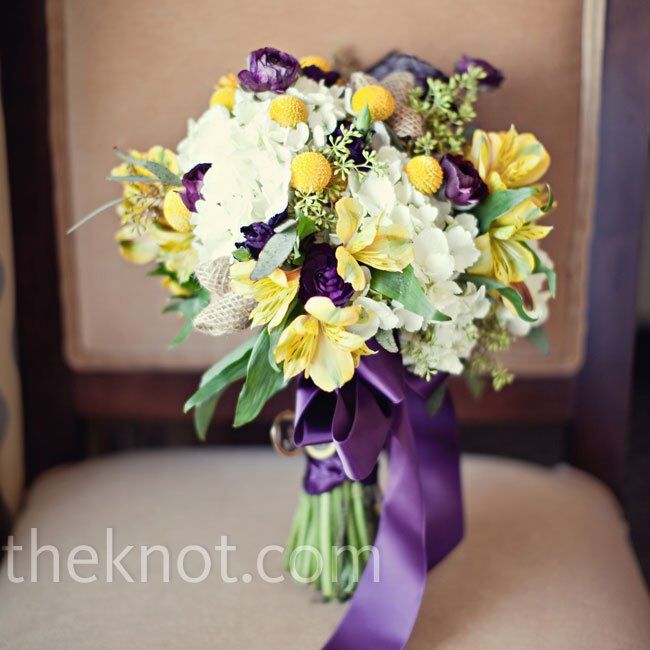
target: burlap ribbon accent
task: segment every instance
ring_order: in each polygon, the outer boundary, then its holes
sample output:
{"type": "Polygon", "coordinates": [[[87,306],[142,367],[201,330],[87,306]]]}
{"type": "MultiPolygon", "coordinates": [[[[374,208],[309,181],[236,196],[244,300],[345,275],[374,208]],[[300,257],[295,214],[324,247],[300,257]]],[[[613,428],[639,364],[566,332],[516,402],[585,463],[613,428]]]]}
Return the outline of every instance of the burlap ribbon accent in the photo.
{"type": "Polygon", "coordinates": [[[351,75],[351,81],[355,90],[361,87],[371,85],[378,85],[382,86],[391,92],[395,99],[395,113],[388,119],[387,124],[399,138],[416,138],[424,134],[424,122],[422,116],[410,107],[408,101],[408,95],[415,85],[414,77],[411,73],[404,71],[397,71],[387,75],[381,82],[364,72],[356,72],[351,75]]]}
{"type": "Polygon", "coordinates": [[[201,264],[195,269],[195,274],[202,287],[210,293],[211,299],[210,304],[197,315],[193,321],[194,327],[199,331],[214,336],[218,336],[243,330],[249,328],[249,316],[256,303],[254,299],[241,296],[231,290],[229,272],[231,261],[229,257],[220,257],[213,261],[201,264]]]}

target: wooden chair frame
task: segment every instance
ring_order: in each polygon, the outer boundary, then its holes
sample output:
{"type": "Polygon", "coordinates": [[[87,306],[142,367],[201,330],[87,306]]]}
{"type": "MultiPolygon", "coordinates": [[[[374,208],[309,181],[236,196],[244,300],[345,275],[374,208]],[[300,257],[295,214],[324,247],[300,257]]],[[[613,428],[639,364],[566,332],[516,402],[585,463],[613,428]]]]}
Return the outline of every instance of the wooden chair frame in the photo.
{"type": "MultiPolygon", "coordinates": [[[[461,418],[467,421],[555,423],[564,426],[567,461],[595,475],[617,491],[621,484],[630,398],[635,328],[636,283],[648,156],[648,117],[650,86],[647,81],[650,58],[647,36],[650,31],[650,8],[645,0],[608,0],[605,19],[603,43],[590,44],[602,53],[602,67],[593,73],[600,75],[592,101],[600,104],[599,157],[579,163],[598,165],[589,280],[588,330],[584,365],[577,377],[521,380],[502,393],[485,396],[479,413],[460,383],[453,386],[461,418]]],[[[76,373],[66,365],[62,351],[62,330],[48,115],[48,65],[45,0],[12,3],[5,9],[1,29],[2,87],[6,124],[16,267],[18,348],[23,390],[27,476],[30,480],[52,465],[82,458],[85,452],[81,423],[89,419],[137,419],[164,420],[182,417],[179,406],[183,397],[193,391],[198,377],[192,373],[76,373]]],[[[266,436],[266,421],[290,398],[284,395],[266,409],[257,428],[266,436]]]]}

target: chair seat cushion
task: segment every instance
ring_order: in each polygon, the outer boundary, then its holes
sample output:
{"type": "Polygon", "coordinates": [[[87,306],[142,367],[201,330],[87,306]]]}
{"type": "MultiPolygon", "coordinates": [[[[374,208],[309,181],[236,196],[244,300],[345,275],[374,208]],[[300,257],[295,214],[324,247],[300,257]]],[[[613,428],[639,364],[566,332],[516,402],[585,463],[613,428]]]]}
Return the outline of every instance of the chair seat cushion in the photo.
{"type": "MultiPolygon", "coordinates": [[[[300,458],[282,458],[266,450],[211,449],[130,453],[55,469],[36,481],[15,531],[13,567],[5,560],[0,577],[0,647],[7,650],[146,649],[262,648],[319,649],[342,616],[345,606],[321,603],[313,590],[289,580],[265,583],[256,568],[259,550],[285,541],[298,494],[303,464],[300,458]],[[177,569],[180,550],[192,545],[211,550],[212,571],[204,581],[190,584],[177,569]],[[70,551],[82,543],[97,549],[98,565],[76,565],[77,575],[95,580],[84,585],[72,579],[65,565],[70,551]],[[43,550],[34,568],[30,563],[31,528],[37,528],[37,546],[54,545],[60,553],[60,582],[54,583],[52,553],[43,550]],[[127,545],[134,545],[121,563],[135,582],[131,583],[114,566],[112,582],[107,580],[110,551],[107,547],[107,529],[112,529],[114,559],[127,545]],[[163,551],[151,551],[145,576],[140,561],[140,546],[165,545],[171,556],[170,582],[164,582],[163,551]],[[237,550],[215,552],[224,534],[237,550]],[[252,580],[229,583],[224,578],[252,574],[252,580]],[[15,578],[25,578],[20,583],[9,580],[9,568],[15,578]]],[[[599,482],[571,468],[545,469],[513,461],[470,456],[463,465],[467,529],[465,541],[429,575],[426,596],[408,649],[629,649],[650,647],[650,610],[647,593],[627,541],[627,531],[614,498],[599,482]]],[[[182,565],[187,577],[200,577],[207,563],[197,548],[186,550],[182,565]]],[[[268,576],[281,576],[280,554],[272,549],[263,565],[268,576]]],[[[88,550],[77,553],[78,558],[92,558],[88,550]]]]}

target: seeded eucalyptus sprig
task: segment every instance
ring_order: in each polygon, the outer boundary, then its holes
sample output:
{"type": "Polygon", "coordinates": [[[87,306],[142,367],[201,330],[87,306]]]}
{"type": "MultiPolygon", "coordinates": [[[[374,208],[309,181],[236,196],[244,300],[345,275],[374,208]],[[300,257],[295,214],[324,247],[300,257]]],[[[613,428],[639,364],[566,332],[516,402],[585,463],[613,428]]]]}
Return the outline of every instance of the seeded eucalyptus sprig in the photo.
{"type": "Polygon", "coordinates": [[[426,133],[413,142],[413,154],[429,154],[460,153],[466,141],[465,127],[477,117],[474,107],[477,100],[480,80],[487,75],[481,67],[470,66],[467,72],[457,73],[451,76],[448,81],[430,78],[426,81],[429,88],[425,91],[418,87],[413,90],[409,97],[409,105],[424,117],[426,133]]]}

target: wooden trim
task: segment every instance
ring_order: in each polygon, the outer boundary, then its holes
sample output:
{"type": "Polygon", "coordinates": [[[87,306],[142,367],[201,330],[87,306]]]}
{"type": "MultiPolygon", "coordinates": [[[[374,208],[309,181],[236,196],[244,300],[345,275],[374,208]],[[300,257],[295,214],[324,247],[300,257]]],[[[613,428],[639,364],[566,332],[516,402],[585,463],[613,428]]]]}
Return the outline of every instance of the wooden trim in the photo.
{"type": "Polygon", "coordinates": [[[80,457],[82,447],[72,405],[70,374],[61,354],[62,327],[58,291],[58,269],[55,245],[55,217],[51,201],[52,185],[48,131],[48,77],[44,2],[11,2],[2,10],[0,56],[3,65],[2,88],[5,115],[8,167],[10,184],[16,285],[16,315],[18,331],[18,351],[22,384],[26,473],[28,481],[48,467],[80,457]]]}
{"type": "Polygon", "coordinates": [[[621,486],[625,448],[624,442],[629,413],[636,318],[636,284],[645,196],[646,167],[648,162],[648,120],[650,112],[650,88],[647,77],[650,61],[647,39],[650,32],[650,7],[646,0],[610,0],[607,9],[601,94],[600,149],[597,159],[598,177],[589,281],[588,333],[586,362],[577,381],[574,422],[568,441],[569,458],[576,465],[599,477],[617,491],[621,486]]]}
{"type": "MultiPolygon", "coordinates": [[[[74,374],[74,405],[78,415],[88,419],[182,420],[190,417],[182,413],[183,401],[196,390],[199,376],[191,373],[82,373],[74,374]]],[[[459,417],[465,423],[530,422],[559,423],[568,422],[573,402],[573,379],[520,379],[499,393],[488,390],[481,399],[479,410],[476,399],[468,391],[462,379],[452,379],[451,387],[459,417]]],[[[239,389],[238,384],[223,395],[215,422],[218,427],[230,426],[239,389]]],[[[262,415],[259,427],[265,440],[268,424],[279,410],[292,407],[292,393],[288,390],[269,405],[262,415]]]]}

